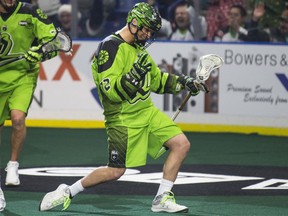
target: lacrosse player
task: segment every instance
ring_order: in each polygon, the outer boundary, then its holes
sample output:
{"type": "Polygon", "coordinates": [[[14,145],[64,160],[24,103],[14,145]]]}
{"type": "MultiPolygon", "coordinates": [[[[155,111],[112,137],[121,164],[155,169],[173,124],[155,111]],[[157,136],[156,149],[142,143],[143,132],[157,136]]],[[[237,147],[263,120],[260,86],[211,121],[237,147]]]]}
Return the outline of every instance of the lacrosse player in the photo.
{"type": "Polygon", "coordinates": [[[190,142],[180,129],[169,117],[154,106],[150,96],[151,92],[162,94],[167,93],[176,94],[185,88],[195,97],[199,92],[194,79],[186,76],[178,76],[161,72],[148,53],[146,49],[153,41],[161,26],[161,17],[153,7],[146,3],[136,3],[128,13],[127,24],[120,30],[104,39],[99,45],[92,63],[93,75],[104,110],[106,129],[108,137],[109,151],[108,164],[93,171],[70,186],[61,183],[55,191],[47,193],[43,198],[40,204],[40,211],[46,211],[63,203],[63,209],[67,209],[71,202],[71,198],[85,189],[106,182],[119,179],[125,172],[126,168],[136,167],[145,165],[147,154],[154,158],[158,158],[160,149],[164,146],[170,151],[163,168],[163,177],[151,208],[152,212],[188,212],[188,207],[176,203],[174,195],[171,191],[179,170],[190,148],[190,142]]]}
{"type": "MultiPolygon", "coordinates": [[[[6,178],[5,185],[10,186],[16,186],[20,185],[18,170],[19,165],[18,160],[26,134],[26,130],[25,121],[28,110],[32,100],[34,90],[36,86],[39,70],[39,62],[49,59],[57,55],[57,52],[45,56],[37,51],[40,43],[47,41],[54,37],[56,33],[54,25],[50,22],[40,9],[33,8],[31,4],[19,2],[16,0],[0,0],[0,37],[1,52],[0,55],[0,64],[13,58],[23,55],[26,57],[18,61],[13,62],[0,67],[0,142],[1,140],[1,133],[6,119],[11,119],[12,123],[11,146],[11,156],[6,168],[7,173],[6,178]]],[[[3,210],[5,206],[5,200],[0,190],[0,210],[3,210]]]]}

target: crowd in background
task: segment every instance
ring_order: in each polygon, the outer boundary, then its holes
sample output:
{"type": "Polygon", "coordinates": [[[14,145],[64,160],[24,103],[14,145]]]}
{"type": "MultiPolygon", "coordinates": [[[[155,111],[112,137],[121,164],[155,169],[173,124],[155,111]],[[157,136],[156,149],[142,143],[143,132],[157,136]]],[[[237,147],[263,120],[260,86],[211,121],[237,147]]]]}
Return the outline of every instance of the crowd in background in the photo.
{"type": "MultiPolygon", "coordinates": [[[[284,43],[288,42],[288,0],[146,0],[146,2],[154,6],[160,12],[162,19],[162,27],[157,36],[158,41],[159,40],[209,41],[230,42],[279,42],[284,43]]],[[[126,23],[126,17],[128,12],[135,3],[145,1],[135,0],[48,0],[26,0],[36,5],[44,11],[54,23],[56,27],[60,27],[68,33],[74,38],[95,38],[100,39],[116,31],[126,23]],[[75,3],[77,9],[75,11],[75,3]],[[73,20],[73,14],[75,15],[73,20]]]]}

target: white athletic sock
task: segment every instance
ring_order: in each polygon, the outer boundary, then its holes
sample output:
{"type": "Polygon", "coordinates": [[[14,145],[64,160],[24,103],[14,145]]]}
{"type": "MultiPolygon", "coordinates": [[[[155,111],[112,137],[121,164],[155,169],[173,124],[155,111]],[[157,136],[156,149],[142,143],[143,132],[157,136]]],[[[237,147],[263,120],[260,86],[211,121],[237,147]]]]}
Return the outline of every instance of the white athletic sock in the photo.
{"type": "Polygon", "coordinates": [[[174,182],[164,179],[163,178],[161,182],[156,196],[160,195],[161,194],[162,194],[167,191],[171,191],[172,188],[174,184],[174,182]]]}
{"type": "Polygon", "coordinates": [[[84,191],[85,188],[83,187],[81,183],[81,179],[79,180],[73,184],[74,185],[69,186],[69,188],[71,195],[69,196],[73,197],[79,193],[83,191],[84,191]]]}

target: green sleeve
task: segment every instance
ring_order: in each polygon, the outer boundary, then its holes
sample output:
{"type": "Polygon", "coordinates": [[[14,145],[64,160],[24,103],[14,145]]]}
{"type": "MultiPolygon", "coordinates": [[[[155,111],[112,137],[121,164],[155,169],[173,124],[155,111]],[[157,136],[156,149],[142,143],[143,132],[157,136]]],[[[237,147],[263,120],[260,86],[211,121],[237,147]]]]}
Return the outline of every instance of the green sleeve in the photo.
{"type": "Polygon", "coordinates": [[[54,25],[48,18],[46,14],[44,14],[42,10],[38,8],[34,8],[32,15],[33,31],[37,39],[37,43],[40,44],[46,43],[47,42],[54,38],[56,34],[56,29],[54,25]]]}
{"type": "Polygon", "coordinates": [[[154,64],[152,64],[151,79],[151,91],[156,93],[159,94],[169,93],[172,94],[178,94],[183,88],[183,87],[178,81],[179,76],[172,74],[167,73],[169,72],[165,72],[161,71],[159,67],[157,67],[157,66],[153,60],[150,61],[154,64]]]}
{"type": "MultiPolygon", "coordinates": [[[[49,20],[48,19],[47,15],[43,13],[44,12],[40,9],[35,9],[33,12],[33,16],[32,21],[34,29],[33,31],[34,31],[36,38],[37,41],[34,41],[32,45],[41,45],[52,40],[56,35],[57,32],[53,23],[49,20]]],[[[58,51],[56,51],[49,53],[45,53],[45,55],[43,57],[43,61],[50,59],[58,55],[58,51]]]]}

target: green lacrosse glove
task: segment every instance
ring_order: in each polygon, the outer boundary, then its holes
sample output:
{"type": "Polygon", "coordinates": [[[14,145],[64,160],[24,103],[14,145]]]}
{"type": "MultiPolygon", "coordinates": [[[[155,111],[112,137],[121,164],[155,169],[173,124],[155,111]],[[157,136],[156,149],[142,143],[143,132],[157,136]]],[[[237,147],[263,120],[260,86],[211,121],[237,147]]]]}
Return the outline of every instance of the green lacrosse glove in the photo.
{"type": "Polygon", "coordinates": [[[127,80],[128,80],[132,81],[129,83],[133,83],[136,85],[138,85],[139,81],[140,81],[144,78],[147,73],[151,71],[152,64],[148,60],[148,56],[149,56],[147,52],[144,52],[139,55],[137,60],[133,65],[131,70],[126,75],[127,80]]]}
{"type": "Polygon", "coordinates": [[[33,48],[32,46],[28,52],[24,54],[24,56],[28,62],[33,63],[38,63],[42,61],[43,59],[43,54],[44,53],[40,52],[40,46],[33,46],[33,48]]]}
{"type": "Polygon", "coordinates": [[[203,85],[205,86],[205,90],[206,89],[208,88],[204,85],[206,84],[198,83],[194,78],[187,76],[180,76],[178,79],[178,81],[185,89],[189,91],[192,96],[195,96],[199,94],[201,88],[199,88],[201,84],[203,85]]]}

